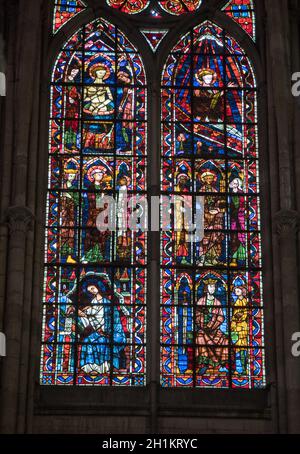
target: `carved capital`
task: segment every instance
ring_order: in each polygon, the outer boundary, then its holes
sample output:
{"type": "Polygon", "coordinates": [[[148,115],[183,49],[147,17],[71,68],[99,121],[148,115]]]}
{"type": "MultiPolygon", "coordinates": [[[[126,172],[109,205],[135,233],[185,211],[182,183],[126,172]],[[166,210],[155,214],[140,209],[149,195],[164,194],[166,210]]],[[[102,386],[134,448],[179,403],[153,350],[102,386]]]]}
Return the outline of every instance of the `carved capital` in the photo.
{"type": "Polygon", "coordinates": [[[277,235],[283,236],[296,235],[299,229],[300,225],[300,216],[298,212],[293,210],[280,210],[274,217],[274,222],[277,235]]]}
{"type": "Polygon", "coordinates": [[[14,206],[7,209],[6,214],[6,224],[8,225],[11,235],[17,232],[21,232],[25,234],[33,228],[34,216],[29,208],[21,206],[14,206]]]}

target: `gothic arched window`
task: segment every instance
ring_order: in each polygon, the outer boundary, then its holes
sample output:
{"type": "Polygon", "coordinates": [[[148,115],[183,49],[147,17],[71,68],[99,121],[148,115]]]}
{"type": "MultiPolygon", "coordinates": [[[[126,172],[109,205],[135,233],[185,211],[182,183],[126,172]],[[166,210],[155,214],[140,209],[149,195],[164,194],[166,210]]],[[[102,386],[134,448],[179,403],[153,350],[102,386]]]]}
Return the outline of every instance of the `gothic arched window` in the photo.
{"type": "Polygon", "coordinates": [[[184,195],[186,200],[173,203],[172,222],[170,230],[162,233],[161,246],[161,263],[162,267],[161,288],[162,357],[161,372],[162,386],[232,388],[255,388],[264,386],[264,360],[260,222],[256,80],[250,61],[236,40],[227,34],[225,30],[208,20],[186,33],[173,48],[167,60],[162,77],[162,194],[184,195]],[[204,213],[204,237],[188,242],[188,230],[175,231],[176,223],[185,227],[185,212],[189,204],[193,210],[202,208],[204,213]]]}
{"type": "Polygon", "coordinates": [[[81,12],[86,8],[86,3],[81,0],[57,0],[55,4],[54,11],[53,28],[53,32],[56,33],[68,22],[74,17],[81,12]]]}
{"type": "Polygon", "coordinates": [[[145,385],[145,337],[146,233],[138,229],[133,231],[126,228],[121,209],[116,212],[116,231],[103,231],[98,224],[98,216],[102,213],[105,222],[109,216],[104,196],[112,196],[121,207],[127,193],[129,202],[146,191],[146,172],[147,100],[145,72],[139,53],[119,29],[101,18],[84,26],[64,44],[54,68],[51,85],[51,105],[48,197],[46,226],[47,230],[44,290],[44,313],[41,384],[116,385],[145,385]]]}
{"type": "MultiPolygon", "coordinates": [[[[146,384],[146,296],[149,290],[147,283],[147,247],[160,248],[160,261],[156,253],[152,254],[161,271],[160,301],[160,375],[162,387],[229,388],[263,388],[265,383],[258,140],[257,87],[255,72],[249,58],[236,40],[225,28],[211,19],[203,20],[203,12],[208,3],[223,11],[219,15],[222,25],[232,21],[232,29],[238,25],[244,30],[244,40],[255,46],[255,13],[253,0],[167,0],[108,0],[99,7],[99,19],[84,25],[63,45],[52,74],[46,255],[45,259],[43,340],[41,374],[41,384],[142,386],[146,384]],[[122,205],[125,192],[132,201],[131,213],[136,210],[135,195],[147,195],[148,175],[158,172],[157,159],[146,160],[161,142],[160,166],[162,218],[170,216],[169,229],[162,221],[160,245],[149,241],[145,231],[124,229],[122,210],[108,211],[105,202],[108,195],[122,205]],[[148,43],[153,53],[153,81],[161,81],[161,110],[152,102],[148,113],[146,77],[141,55],[148,43]],[[135,40],[145,40],[137,49],[112,22],[102,18],[108,12],[113,17],[133,19],[135,40]],[[190,213],[201,212],[204,231],[191,240],[186,223],[190,213]],[[117,231],[101,231],[98,220],[101,213],[103,218],[116,220],[117,231]],[[166,35],[172,37],[172,25],[178,29],[178,42],[167,51],[166,35]],[[155,131],[154,121],[161,123],[161,135],[148,137],[148,121],[155,131]],[[167,57],[161,74],[157,62],[162,60],[161,49],[167,57]],[[182,16],[185,31],[182,35],[178,25],[182,16]],[[164,202],[171,202],[165,211],[164,202]]],[[[54,3],[54,32],[62,36],[61,29],[76,16],[90,9],[89,0],[61,0],[54,3]]],[[[149,298],[149,314],[159,302],[149,298]]],[[[152,339],[147,348],[159,343],[159,339],[152,339]]],[[[151,360],[158,359],[151,350],[151,360]]]]}

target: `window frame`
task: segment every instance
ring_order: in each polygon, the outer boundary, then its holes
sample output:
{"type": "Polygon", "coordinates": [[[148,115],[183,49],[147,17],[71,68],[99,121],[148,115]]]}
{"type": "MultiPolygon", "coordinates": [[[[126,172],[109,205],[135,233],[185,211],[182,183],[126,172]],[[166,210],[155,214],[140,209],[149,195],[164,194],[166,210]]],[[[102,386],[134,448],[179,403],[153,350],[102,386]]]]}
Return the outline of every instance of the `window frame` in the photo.
{"type": "MultiPolygon", "coordinates": [[[[270,405],[276,398],[273,386],[275,373],[274,348],[273,315],[266,304],[265,318],[266,358],[266,374],[267,388],[258,390],[160,388],[160,306],[159,302],[160,284],[159,274],[160,264],[159,236],[158,232],[152,232],[149,239],[147,299],[148,314],[147,321],[147,386],[139,388],[131,388],[92,386],[87,388],[80,386],[47,386],[39,385],[40,349],[38,344],[34,355],[35,359],[34,374],[36,383],[34,405],[35,415],[52,414],[90,414],[150,416],[157,415],[178,416],[180,408],[180,415],[189,416],[246,417],[271,418],[270,405]],[[172,399],[176,391],[176,402],[172,399]],[[127,402],[134,402],[131,408],[127,402]]],[[[41,88],[43,94],[41,107],[42,123],[40,138],[41,157],[39,164],[39,172],[38,185],[43,195],[44,203],[39,208],[38,251],[40,263],[43,264],[44,235],[43,219],[45,219],[48,172],[48,114],[50,107],[49,91],[52,69],[63,42],[75,33],[79,27],[101,16],[119,27],[138,49],[143,60],[148,82],[148,196],[160,195],[160,152],[160,78],[167,56],[182,34],[205,20],[210,20],[223,28],[236,39],[243,48],[252,63],[257,79],[258,103],[258,125],[267,125],[267,92],[265,73],[265,67],[262,62],[265,52],[263,39],[263,28],[264,6],[256,2],[256,21],[257,39],[255,44],[243,29],[220,10],[228,1],[213,0],[209,5],[202,5],[197,12],[173,18],[160,20],[160,27],[165,28],[171,27],[167,40],[163,41],[157,52],[153,53],[145,40],[141,41],[138,29],[132,27],[132,20],[145,29],[144,15],[140,13],[137,17],[119,13],[108,7],[94,7],[97,1],[90,0],[88,8],[68,22],[55,36],[51,37],[53,10],[49,7],[45,19],[49,25],[45,29],[44,44],[43,78],[41,88]]],[[[270,184],[268,143],[266,129],[259,126],[259,155],[261,182],[261,218],[263,267],[264,301],[271,301],[273,294],[271,239],[269,233],[271,229],[271,220],[267,209],[270,201],[269,190],[270,184]]],[[[42,273],[34,279],[42,297],[42,273]]],[[[41,311],[37,316],[37,332],[41,333],[42,318],[41,311]]]]}

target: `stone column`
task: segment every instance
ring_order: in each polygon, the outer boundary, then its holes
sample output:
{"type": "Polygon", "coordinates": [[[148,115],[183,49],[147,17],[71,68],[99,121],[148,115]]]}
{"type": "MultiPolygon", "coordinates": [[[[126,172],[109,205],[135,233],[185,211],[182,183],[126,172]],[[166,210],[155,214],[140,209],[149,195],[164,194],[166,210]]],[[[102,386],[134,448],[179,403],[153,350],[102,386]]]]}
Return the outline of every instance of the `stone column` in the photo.
{"type": "Polygon", "coordinates": [[[293,333],[300,330],[299,321],[299,316],[297,256],[297,233],[299,222],[299,215],[296,210],[295,195],[293,153],[293,124],[292,120],[293,102],[291,91],[291,82],[292,72],[290,46],[291,37],[289,4],[288,0],[277,1],[265,0],[267,15],[268,82],[270,86],[269,110],[271,114],[269,128],[270,142],[273,146],[269,151],[271,161],[271,167],[277,166],[278,182],[272,193],[272,202],[274,227],[279,236],[279,247],[277,251],[276,236],[273,251],[275,260],[274,267],[281,270],[278,274],[279,282],[274,282],[275,294],[275,306],[276,314],[283,314],[275,319],[277,335],[275,347],[283,352],[282,363],[277,359],[277,387],[283,405],[278,409],[281,414],[280,432],[300,433],[300,362],[291,355],[292,344],[291,340],[293,333]]]}
{"type": "Polygon", "coordinates": [[[287,427],[288,433],[300,433],[300,359],[293,356],[291,351],[292,347],[292,335],[296,332],[300,332],[300,308],[298,298],[298,282],[295,277],[297,274],[297,234],[300,224],[300,215],[296,211],[290,210],[282,210],[275,215],[274,221],[279,238],[281,257],[281,302],[282,306],[281,311],[283,318],[283,341],[284,347],[286,402],[287,414],[287,427]]]}
{"type": "Polygon", "coordinates": [[[28,232],[31,227],[36,203],[31,194],[38,194],[35,189],[34,156],[37,156],[38,148],[37,144],[40,83],[40,61],[42,37],[43,0],[15,0],[10,2],[8,25],[8,88],[6,102],[4,151],[3,155],[5,172],[2,179],[1,198],[1,220],[5,220],[7,225],[0,231],[1,245],[0,249],[6,261],[6,282],[5,293],[0,287],[0,299],[3,295],[4,309],[4,331],[7,336],[7,354],[2,371],[2,393],[0,401],[1,431],[5,433],[23,433],[25,429],[25,416],[27,402],[29,350],[32,300],[30,283],[33,282],[32,262],[33,246],[32,237],[28,240],[28,232]]]}
{"type": "MultiPolygon", "coordinates": [[[[11,148],[13,124],[13,102],[6,102],[12,95],[12,86],[11,82],[12,76],[12,69],[14,58],[14,50],[7,43],[13,42],[15,36],[13,24],[15,14],[15,9],[11,2],[8,3],[0,0],[0,71],[5,71],[6,77],[6,97],[0,96],[0,150],[1,148],[0,158],[0,222],[3,221],[4,212],[10,204],[11,172],[12,153],[11,148]],[[13,25],[4,27],[5,23],[13,25]],[[1,44],[2,37],[2,35],[5,43],[1,44]]],[[[0,224],[0,330],[3,330],[3,318],[5,301],[6,271],[7,245],[7,227],[0,224]]]]}
{"type": "Polygon", "coordinates": [[[4,331],[6,335],[7,343],[7,356],[4,361],[2,375],[1,404],[1,433],[15,433],[17,425],[19,377],[20,358],[22,354],[22,344],[21,346],[23,304],[24,276],[26,245],[26,240],[27,234],[33,223],[33,216],[28,208],[20,206],[14,206],[7,210],[6,218],[9,229],[9,251],[7,273],[7,297],[4,322],[4,331]]]}
{"type": "MultiPolygon", "coordinates": [[[[300,155],[299,151],[300,147],[300,130],[299,126],[300,122],[300,96],[294,98],[293,103],[293,152],[295,189],[297,210],[300,212],[300,155]]],[[[300,5],[298,0],[291,0],[291,7],[290,21],[291,25],[291,46],[292,64],[291,63],[292,73],[300,73],[300,5]]],[[[298,259],[300,262],[300,241],[298,241],[298,259]]],[[[298,280],[300,280],[300,271],[298,268],[298,280]]]]}

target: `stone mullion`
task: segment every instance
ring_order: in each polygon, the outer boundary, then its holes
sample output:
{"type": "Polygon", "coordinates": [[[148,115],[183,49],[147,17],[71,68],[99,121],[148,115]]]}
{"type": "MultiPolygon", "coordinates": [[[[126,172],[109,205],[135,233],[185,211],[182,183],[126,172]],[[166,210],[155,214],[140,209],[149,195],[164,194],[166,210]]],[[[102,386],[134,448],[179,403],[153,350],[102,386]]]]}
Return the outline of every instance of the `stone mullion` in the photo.
{"type": "MultiPolygon", "coordinates": [[[[34,256],[36,236],[36,232],[29,231],[26,245],[25,272],[24,301],[22,337],[23,352],[21,358],[19,396],[18,425],[17,429],[18,433],[26,432],[28,411],[31,397],[28,392],[30,381],[35,379],[31,374],[31,366],[34,362],[34,357],[31,344],[32,335],[34,331],[35,321],[35,314],[40,315],[40,299],[33,296],[34,274],[34,256]]],[[[40,104],[41,94],[39,84],[35,84],[32,94],[32,105],[31,124],[29,140],[28,169],[28,179],[27,206],[31,211],[36,213],[36,206],[38,206],[37,195],[38,158],[40,153],[39,142],[40,124],[40,104]]],[[[35,70],[35,74],[36,80],[40,80],[41,76],[40,64],[41,62],[43,35],[43,27],[39,27],[37,32],[38,36],[36,49],[35,70]]],[[[47,170],[47,164],[44,169],[47,170]]]]}
{"type": "Polygon", "coordinates": [[[157,433],[158,425],[158,405],[160,378],[160,278],[160,239],[159,232],[152,231],[151,226],[152,215],[151,208],[151,203],[152,197],[158,197],[160,193],[160,149],[159,145],[160,141],[160,120],[159,116],[160,108],[160,94],[159,77],[149,87],[148,100],[149,98],[149,138],[148,157],[149,187],[150,227],[149,231],[148,256],[149,263],[148,276],[148,301],[147,334],[148,343],[147,362],[150,408],[149,407],[150,418],[148,432],[153,433],[157,433]]]}

